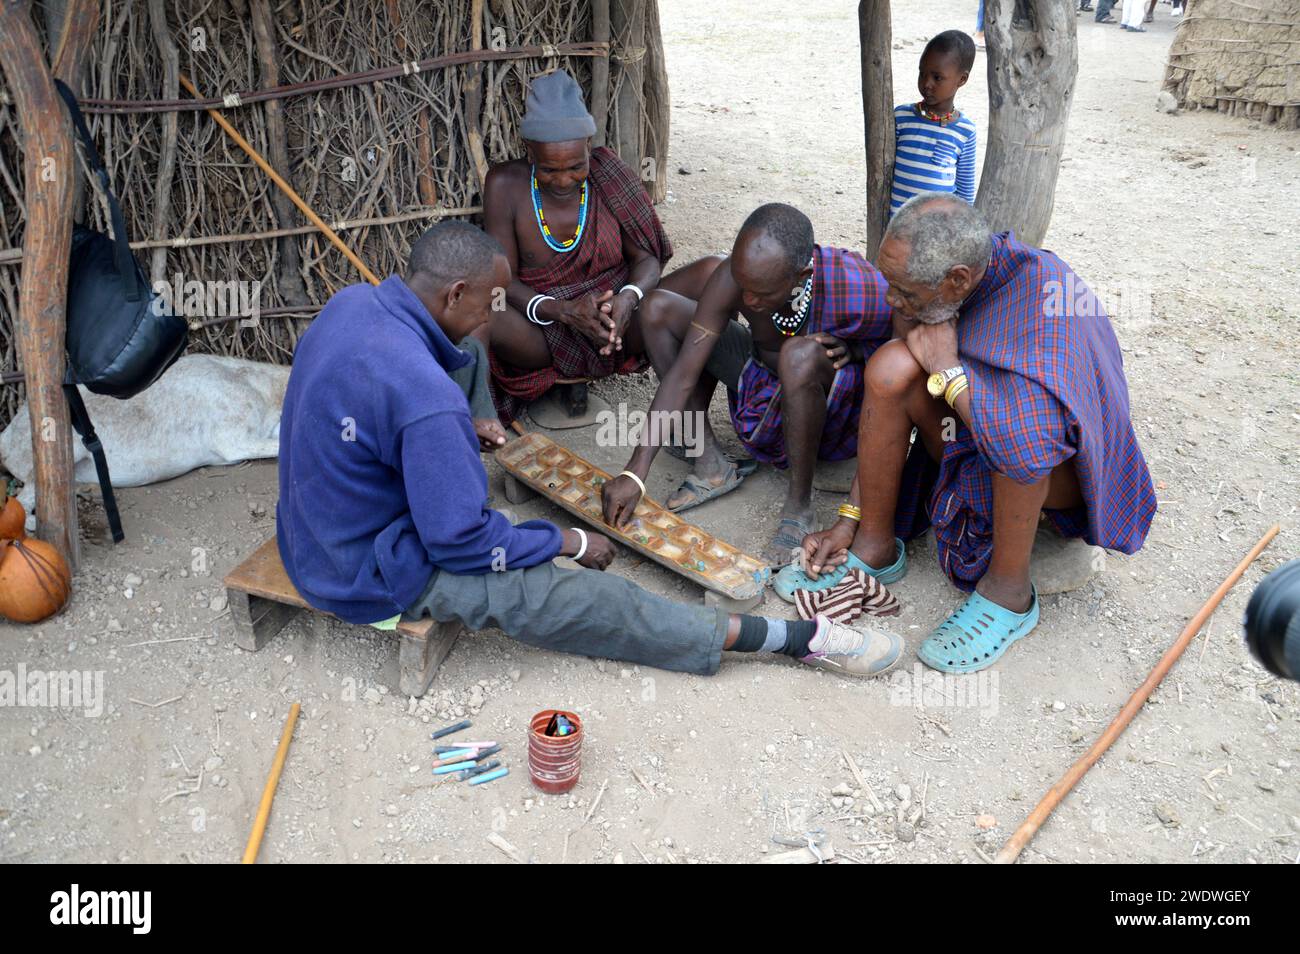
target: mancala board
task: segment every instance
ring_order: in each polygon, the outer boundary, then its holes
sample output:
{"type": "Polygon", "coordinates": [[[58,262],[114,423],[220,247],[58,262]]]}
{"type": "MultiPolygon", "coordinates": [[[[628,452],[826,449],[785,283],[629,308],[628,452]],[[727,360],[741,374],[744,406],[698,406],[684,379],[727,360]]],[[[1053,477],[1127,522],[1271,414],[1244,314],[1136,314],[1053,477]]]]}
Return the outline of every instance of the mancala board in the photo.
{"type": "Polygon", "coordinates": [[[622,529],[613,528],[604,522],[601,506],[601,487],[611,476],[538,432],[530,432],[497,450],[494,455],[507,474],[542,495],[610,537],[731,602],[728,607],[738,609],[740,604],[753,605],[760,601],[769,570],[759,560],[680,518],[649,497],[641,497],[631,521],[622,529]]]}

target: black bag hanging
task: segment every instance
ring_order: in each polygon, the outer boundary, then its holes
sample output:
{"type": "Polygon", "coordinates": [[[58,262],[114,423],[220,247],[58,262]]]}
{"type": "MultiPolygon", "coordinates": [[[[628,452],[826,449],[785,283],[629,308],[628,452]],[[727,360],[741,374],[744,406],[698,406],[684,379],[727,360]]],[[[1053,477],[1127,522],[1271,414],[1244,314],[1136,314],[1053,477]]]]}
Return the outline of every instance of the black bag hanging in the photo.
{"type": "Polygon", "coordinates": [[[66,341],[68,368],[64,388],[69,403],[73,425],[93,458],[114,543],[124,539],[105,455],[76,386],[83,385],[92,392],[124,399],[132,397],[152,384],[183,354],[187,340],[188,326],[156,296],[129,248],[123,214],[73,93],[64,83],[55,81],[85,148],[86,156],[109,205],[114,238],[77,225],[72,238],[66,309],[67,320],[66,341]]]}

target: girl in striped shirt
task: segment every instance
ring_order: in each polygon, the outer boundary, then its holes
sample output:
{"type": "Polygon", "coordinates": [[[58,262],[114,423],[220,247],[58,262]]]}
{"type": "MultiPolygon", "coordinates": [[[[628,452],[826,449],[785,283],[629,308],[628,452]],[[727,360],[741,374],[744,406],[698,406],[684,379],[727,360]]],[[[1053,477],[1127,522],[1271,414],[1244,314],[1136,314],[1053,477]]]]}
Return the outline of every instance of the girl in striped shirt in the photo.
{"type": "Polygon", "coordinates": [[[933,37],[925,47],[920,62],[918,89],[922,97],[921,102],[898,105],[895,110],[896,153],[891,198],[891,217],[911,196],[928,191],[949,192],[972,204],[975,196],[976,129],[971,119],[955,110],[955,94],[967,81],[975,59],[975,44],[971,37],[962,31],[950,30],[933,37]]]}

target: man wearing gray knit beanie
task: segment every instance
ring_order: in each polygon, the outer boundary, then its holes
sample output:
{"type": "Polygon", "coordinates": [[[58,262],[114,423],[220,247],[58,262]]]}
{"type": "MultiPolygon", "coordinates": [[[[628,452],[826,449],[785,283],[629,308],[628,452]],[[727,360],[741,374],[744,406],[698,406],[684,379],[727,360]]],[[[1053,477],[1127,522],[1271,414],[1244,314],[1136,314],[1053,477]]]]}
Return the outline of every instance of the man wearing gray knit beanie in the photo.
{"type": "MultiPolygon", "coordinates": [[[[488,331],[494,396],[502,421],[508,424],[560,381],[591,379],[643,370],[648,358],[663,375],[673,359],[666,355],[663,369],[643,331],[637,310],[644,294],[659,287],[695,301],[722,257],[707,257],[663,275],[673,249],[640,179],[611,149],[590,146],[597,129],[578,84],[566,71],[558,70],[532,80],[519,130],[526,156],[495,165],[486,178],[483,201],[486,231],[503,245],[513,278],[506,294],[506,309],[494,311],[488,331]]],[[[578,419],[586,414],[585,384],[565,385],[561,412],[578,419]]]]}

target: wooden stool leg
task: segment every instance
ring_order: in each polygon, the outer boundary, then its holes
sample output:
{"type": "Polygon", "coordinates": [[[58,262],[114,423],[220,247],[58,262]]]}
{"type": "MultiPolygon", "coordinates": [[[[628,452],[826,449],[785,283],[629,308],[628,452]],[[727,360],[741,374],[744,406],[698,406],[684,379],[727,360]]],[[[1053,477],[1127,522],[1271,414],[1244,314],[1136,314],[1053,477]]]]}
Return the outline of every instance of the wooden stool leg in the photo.
{"type": "Polygon", "coordinates": [[[507,472],[504,477],[504,493],[507,500],[512,504],[522,504],[538,496],[537,492],[507,472]]]}
{"type": "Polygon", "coordinates": [[[754,596],[742,599],[735,599],[718,592],[706,589],[703,592],[703,601],[706,606],[713,607],[718,607],[729,613],[750,613],[764,602],[766,592],[766,588],[760,588],[754,596]]]}
{"type": "Polygon", "coordinates": [[[400,643],[399,654],[399,689],[405,695],[411,697],[422,697],[428,689],[441,663],[450,651],[463,628],[460,621],[438,622],[425,639],[399,630],[400,643]]]}
{"type": "Polygon", "coordinates": [[[257,652],[269,640],[284,628],[300,611],[298,607],[254,596],[239,590],[228,588],[227,593],[229,609],[234,626],[236,646],[251,652],[257,652]]]}

